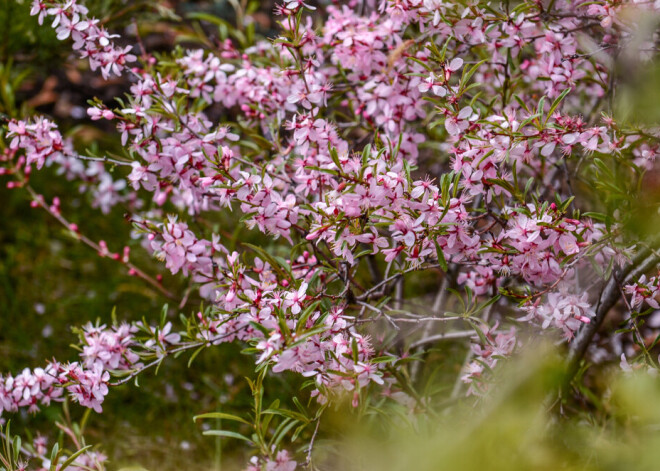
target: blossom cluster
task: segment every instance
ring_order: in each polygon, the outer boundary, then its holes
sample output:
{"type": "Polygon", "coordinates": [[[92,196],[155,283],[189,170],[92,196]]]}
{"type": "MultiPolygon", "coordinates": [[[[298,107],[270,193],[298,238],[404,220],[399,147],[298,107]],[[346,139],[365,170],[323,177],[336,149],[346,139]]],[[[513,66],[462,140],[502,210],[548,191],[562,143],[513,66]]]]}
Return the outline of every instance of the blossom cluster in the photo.
{"type": "Polygon", "coordinates": [[[119,35],[109,33],[102,25],[99,19],[88,16],[90,10],[76,0],[69,0],[65,2],[49,2],[41,0],[33,0],[31,14],[38,16],[38,21],[40,25],[46,20],[52,18],[51,27],[56,29],[57,39],[62,40],[70,38],[73,42],[73,49],[79,52],[80,58],[87,58],[92,70],[100,69],[102,76],[107,78],[113,75],[120,75],[125,68],[127,63],[133,62],[137,59],[131,52],[132,46],[121,47],[114,44],[113,39],[118,38],[119,35]]]}
{"type": "Polygon", "coordinates": [[[510,356],[513,352],[516,346],[516,331],[515,327],[511,327],[508,331],[502,332],[497,331],[498,324],[496,324],[482,333],[486,341],[483,345],[480,342],[472,344],[471,349],[475,357],[468,365],[465,375],[461,378],[463,382],[469,384],[468,394],[483,394],[483,388],[488,387],[488,383],[482,384],[477,380],[487,371],[492,371],[496,366],[499,360],[510,356]]]}
{"type": "Polygon", "coordinates": [[[7,375],[1,379],[0,394],[1,411],[15,412],[20,408],[26,408],[32,412],[39,410],[40,406],[47,406],[53,401],[58,402],[64,400],[65,390],[73,400],[98,412],[102,411],[101,404],[108,392],[108,384],[110,380],[110,370],[121,371],[139,367],[138,357],[129,349],[133,343],[133,329],[125,324],[117,328],[95,327],[90,324],[84,328],[82,351],[79,362],[67,363],[51,362],[44,368],[24,369],[18,376],[7,375]]]}
{"type": "Polygon", "coordinates": [[[90,194],[92,206],[100,209],[104,213],[108,213],[112,207],[120,203],[128,201],[129,196],[122,191],[127,187],[124,179],[114,179],[101,160],[93,158],[87,159],[76,152],[71,139],[64,138],[54,123],[46,118],[39,117],[32,122],[16,121],[9,121],[7,136],[10,140],[8,148],[9,158],[19,150],[25,151],[25,156],[17,160],[17,167],[12,173],[20,169],[24,177],[23,181],[10,181],[8,185],[12,187],[23,186],[28,179],[33,165],[39,170],[44,166],[56,166],[58,174],[63,175],[69,180],[78,181],[80,191],[90,194]]]}
{"type": "Polygon", "coordinates": [[[297,286],[277,275],[280,269],[256,257],[251,265],[243,264],[236,252],[230,253],[220,245],[219,240],[212,242],[198,240],[185,223],[172,219],[158,232],[151,232],[151,245],[157,255],[163,258],[173,274],[182,269],[199,282],[216,283],[202,292],[214,299],[217,314],[211,321],[200,315],[200,321],[203,325],[198,334],[198,340],[215,344],[240,340],[253,343],[258,354],[257,365],[269,359],[274,372],[292,370],[315,379],[318,388],[312,393],[325,403],[328,391],[340,388],[357,392],[371,381],[382,383],[377,367],[367,363],[373,352],[369,338],[358,333],[351,325],[343,304],[336,305],[324,312],[321,308],[321,293],[309,293],[309,282],[315,276],[317,259],[309,253],[301,255],[290,269],[293,278],[301,280],[297,286]]]}
{"type": "Polygon", "coordinates": [[[547,301],[540,304],[541,298],[526,306],[527,315],[521,319],[526,320],[535,320],[541,323],[542,328],[546,328],[551,325],[555,327],[563,330],[565,336],[570,339],[583,323],[590,323],[595,314],[590,303],[588,301],[588,294],[584,293],[580,296],[568,293],[561,289],[559,292],[552,292],[547,295],[547,301]]]}
{"type": "MultiPolygon", "coordinates": [[[[72,471],[95,470],[100,470],[104,469],[104,464],[107,460],[107,456],[101,452],[94,450],[80,450],[83,452],[78,454],[70,465],[66,468],[72,471]]],[[[45,471],[51,469],[53,455],[49,455],[48,445],[49,445],[47,437],[39,435],[32,440],[32,448],[34,451],[32,458],[36,459],[40,462],[40,466],[35,469],[38,471],[45,471]]],[[[61,461],[65,461],[68,457],[64,455],[61,461]]],[[[72,431],[68,430],[66,431],[73,435],[72,431]]],[[[61,462],[58,466],[62,467],[61,462]]]]}
{"type": "Polygon", "coordinates": [[[654,309],[660,309],[660,305],[656,299],[657,295],[660,290],[660,282],[658,276],[652,276],[647,279],[646,275],[643,275],[633,283],[629,284],[624,287],[625,293],[631,295],[630,300],[630,306],[634,309],[640,309],[645,304],[654,309]]]}

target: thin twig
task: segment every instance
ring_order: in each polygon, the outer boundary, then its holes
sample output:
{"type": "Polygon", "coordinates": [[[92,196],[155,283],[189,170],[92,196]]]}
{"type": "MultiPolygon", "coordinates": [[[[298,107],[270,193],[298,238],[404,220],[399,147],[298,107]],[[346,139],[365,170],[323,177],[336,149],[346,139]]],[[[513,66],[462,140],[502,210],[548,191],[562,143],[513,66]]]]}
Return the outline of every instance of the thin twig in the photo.
{"type": "Polygon", "coordinates": [[[312,462],[312,452],[315,440],[318,433],[319,428],[320,424],[320,418],[319,416],[316,420],[316,426],[310,441],[309,447],[308,449],[305,467],[311,468],[312,462]]]}
{"type": "Polygon", "coordinates": [[[105,156],[101,157],[97,157],[78,155],[73,156],[79,160],[92,161],[107,163],[111,163],[115,165],[124,166],[132,166],[132,162],[128,161],[122,161],[105,156]]]}
{"type": "Polygon", "coordinates": [[[477,335],[473,329],[468,331],[459,331],[443,333],[430,336],[421,339],[411,344],[410,348],[414,349],[427,344],[436,342],[442,340],[452,339],[465,338],[473,337],[477,335]]]}
{"type": "MultiPolygon", "coordinates": [[[[73,232],[76,239],[82,242],[93,249],[98,253],[102,253],[103,251],[99,245],[84,235],[71,229],[71,223],[65,219],[62,215],[54,211],[49,207],[41,196],[30,186],[26,184],[26,188],[36,203],[53,217],[62,225],[73,232]]],[[[124,262],[120,260],[121,264],[122,263],[138,277],[150,284],[166,297],[170,299],[174,299],[174,295],[164,288],[161,283],[156,280],[128,261],[124,262]]]]}
{"type": "Polygon", "coordinates": [[[441,265],[437,264],[431,264],[433,265],[411,267],[403,271],[387,277],[360,295],[356,299],[360,301],[365,301],[369,299],[374,295],[373,297],[378,297],[383,295],[379,293],[384,293],[384,289],[386,285],[392,281],[397,279],[401,277],[410,272],[422,270],[427,269],[437,268],[441,265]]]}
{"type": "MultiPolygon", "coordinates": [[[[465,358],[462,366],[457,377],[452,390],[451,397],[453,399],[457,398],[463,384],[462,379],[462,374],[465,369],[469,364],[474,354],[472,348],[469,348],[465,358]]],[[[487,323],[489,319],[493,304],[488,305],[484,311],[483,318],[484,322],[487,323]]],[[[475,331],[471,331],[473,335],[477,335],[475,331]]]]}

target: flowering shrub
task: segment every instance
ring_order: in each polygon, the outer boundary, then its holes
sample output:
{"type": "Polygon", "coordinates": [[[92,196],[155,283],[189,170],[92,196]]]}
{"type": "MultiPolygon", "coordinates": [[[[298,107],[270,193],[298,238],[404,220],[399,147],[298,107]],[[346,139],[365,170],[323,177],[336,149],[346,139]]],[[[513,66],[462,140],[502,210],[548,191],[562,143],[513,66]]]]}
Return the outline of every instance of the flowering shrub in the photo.
{"type": "MultiPolygon", "coordinates": [[[[100,257],[109,257],[124,265],[129,274],[185,307],[188,294],[170,292],[161,275],[152,276],[132,262],[129,246],[150,252],[172,274],[189,280],[204,303],[179,324],[155,315],[135,324],[87,325],[80,329],[80,360],[68,364],[56,361],[1,378],[0,403],[3,415],[25,408],[32,412],[66,397],[99,413],[112,387],[129,382],[170,357],[235,341],[255,360],[256,376],[250,382],[255,404],[251,418],[224,412],[200,413],[197,419],[227,419],[235,428],[205,432],[241,440],[255,451],[247,469],[288,470],[314,465],[314,444],[325,412],[348,398],[351,408],[367,408],[384,398],[423,412],[431,405],[420,391],[420,362],[430,346],[447,342],[463,345],[466,359],[454,379],[451,397],[487,395],[496,386],[499,364],[526,343],[554,336],[566,343],[569,376],[573,376],[609,311],[622,300],[626,307],[624,336],[631,348],[606,351],[613,362],[641,348],[639,361],[657,367],[639,320],[644,303],[656,310],[657,279],[643,276],[659,263],[653,238],[633,231],[643,175],[654,172],[660,135],[654,123],[641,123],[615,110],[616,57],[643,63],[654,59],[655,30],[643,27],[660,7],[656,2],[508,1],[501,3],[398,0],[305,3],[293,0],[276,5],[281,28],[277,38],[250,40],[237,36],[206,48],[155,54],[112,33],[78,1],[33,1],[31,13],[46,27],[52,27],[102,78],[120,77],[131,90],[111,103],[90,99],[89,120],[114,123],[124,155],[87,155],[51,120],[42,116],[7,119],[0,170],[10,187],[22,191],[100,257]],[[134,238],[122,250],[85,236],[85,221],[73,222],[59,197],[48,201],[30,184],[30,175],[52,166],[89,196],[91,205],[106,214],[115,205],[126,207],[134,238]],[[265,377],[288,371],[306,378],[300,397],[266,407],[265,377]],[[235,244],[248,232],[250,242],[235,244]]],[[[83,448],[71,467],[102,466],[102,460],[83,448]]],[[[599,337],[615,336],[614,330],[601,329],[599,337]]]]}

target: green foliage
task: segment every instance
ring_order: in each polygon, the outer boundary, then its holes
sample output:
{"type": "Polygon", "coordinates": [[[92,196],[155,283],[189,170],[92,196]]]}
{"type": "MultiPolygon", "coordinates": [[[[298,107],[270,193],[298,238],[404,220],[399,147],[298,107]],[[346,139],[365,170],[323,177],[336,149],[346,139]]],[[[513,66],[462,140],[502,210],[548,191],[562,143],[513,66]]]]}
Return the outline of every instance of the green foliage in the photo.
{"type": "MultiPolygon", "coordinates": [[[[338,443],[324,443],[314,461],[322,470],[405,470],[428,471],[455,469],[464,471],[588,470],[655,470],[660,456],[660,379],[643,372],[628,374],[621,372],[608,374],[609,389],[602,402],[568,419],[560,412],[570,405],[554,397],[563,384],[563,368],[558,356],[549,346],[537,346],[528,350],[518,363],[509,365],[496,392],[478,401],[479,407],[471,407],[469,402],[454,408],[450,412],[438,414],[421,413],[411,414],[411,404],[384,403],[367,410],[363,416],[351,419],[337,412],[329,420],[334,428],[348,432],[348,439],[338,443]]],[[[433,409],[443,404],[429,404],[433,409]]]]}
{"type": "Polygon", "coordinates": [[[67,52],[56,39],[54,30],[47,28],[39,28],[37,18],[29,15],[30,9],[28,0],[0,0],[0,63],[6,64],[13,58],[25,62],[47,66],[56,65],[61,57],[67,52]]]}

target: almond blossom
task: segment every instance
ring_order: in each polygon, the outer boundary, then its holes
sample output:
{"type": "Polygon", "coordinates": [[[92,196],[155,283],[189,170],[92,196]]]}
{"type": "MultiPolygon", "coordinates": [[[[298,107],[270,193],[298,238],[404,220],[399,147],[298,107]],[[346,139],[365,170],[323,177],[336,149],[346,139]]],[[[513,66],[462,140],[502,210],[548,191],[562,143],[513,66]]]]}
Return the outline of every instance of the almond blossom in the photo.
{"type": "MultiPolygon", "coordinates": [[[[257,381],[269,375],[297,375],[307,382],[299,394],[310,410],[298,433],[308,439],[306,460],[311,460],[316,427],[326,406],[344,403],[362,413],[373,394],[408,398],[415,408],[429,405],[410,390],[408,360],[425,358],[426,348],[438,342],[457,342],[468,353],[463,363],[449,366],[456,378],[455,394],[486,395],[496,386],[498,368],[524,344],[546,337],[567,343],[570,351],[582,351],[579,338],[591,339],[603,322],[602,302],[615,284],[630,297],[630,310],[657,309],[658,278],[646,276],[657,266],[651,237],[629,235],[644,173],[654,171],[659,150],[657,130],[610,117],[616,57],[634,43],[635,20],[623,13],[625,6],[647,14],[658,10],[653,2],[522,2],[519,8],[474,2],[468,6],[436,0],[391,0],[325,4],[299,1],[279,2],[275,8],[281,26],[277,38],[236,41],[232,36],[209,47],[135,56],[130,36],[119,38],[111,24],[96,18],[78,1],[32,2],[32,13],[104,78],[119,77],[128,93],[118,103],[94,100],[86,112],[93,125],[113,125],[120,156],[85,155],[50,118],[8,119],[0,168],[9,188],[25,188],[33,207],[41,207],[97,255],[117,260],[132,277],[176,301],[182,324],[170,320],[172,305],[167,305],[157,323],[86,324],[80,331],[79,359],[4,376],[0,382],[2,411],[37,410],[67,397],[100,413],[105,395],[150,368],[185,352],[235,342],[253,360],[257,381]],[[32,188],[31,173],[50,168],[75,184],[104,215],[120,204],[133,231],[123,253],[84,236],[86,221],[68,221],[69,204],[58,197],[45,198],[32,188]],[[129,247],[149,253],[166,276],[174,276],[188,288],[181,296],[167,292],[168,280],[132,265],[129,247]],[[589,43],[604,45],[594,53],[589,43]]],[[[258,441],[248,469],[294,470],[303,458],[254,433],[246,442],[258,441]]]]}

